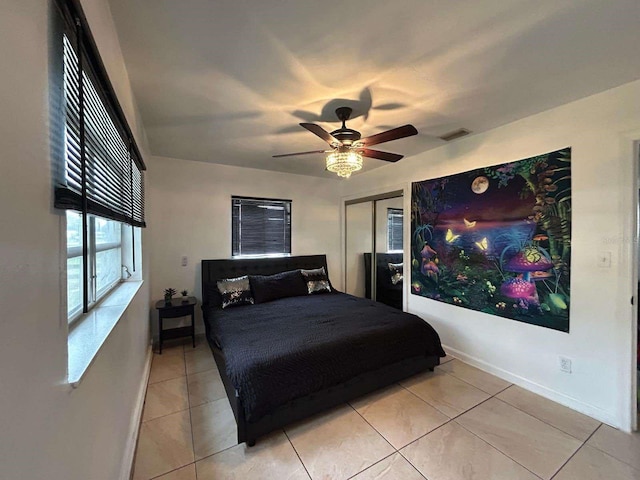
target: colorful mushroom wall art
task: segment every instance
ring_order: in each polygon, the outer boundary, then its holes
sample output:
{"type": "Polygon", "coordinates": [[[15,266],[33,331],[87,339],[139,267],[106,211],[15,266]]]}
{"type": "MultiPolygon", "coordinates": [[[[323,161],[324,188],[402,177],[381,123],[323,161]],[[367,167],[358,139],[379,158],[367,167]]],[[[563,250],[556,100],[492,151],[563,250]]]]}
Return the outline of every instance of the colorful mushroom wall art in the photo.
{"type": "Polygon", "coordinates": [[[569,332],[571,227],[571,148],[566,148],[539,156],[440,178],[412,183],[411,242],[411,293],[458,306],[562,331],[569,332]]]}

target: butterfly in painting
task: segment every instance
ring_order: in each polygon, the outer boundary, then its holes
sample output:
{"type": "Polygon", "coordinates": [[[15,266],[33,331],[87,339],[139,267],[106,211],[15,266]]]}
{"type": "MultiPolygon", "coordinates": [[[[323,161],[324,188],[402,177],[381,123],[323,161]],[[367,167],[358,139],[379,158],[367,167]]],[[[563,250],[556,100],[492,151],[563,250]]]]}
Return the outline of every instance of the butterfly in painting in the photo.
{"type": "Polygon", "coordinates": [[[469,221],[465,218],[463,218],[465,226],[468,228],[472,228],[475,227],[476,223],[476,221],[469,221]]]}
{"type": "Polygon", "coordinates": [[[526,247],[524,250],[524,255],[527,261],[531,263],[536,263],[541,260],[542,256],[542,255],[538,249],[534,247],[526,247]]]}
{"type": "Polygon", "coordinates": [[[448,243],[453,243],[456,239],[460,237],[460,235],[454,235],[451,229],[448,229],[446,234],[445,238],[448,243]]]}
{"type": "Polygon", "coordinates": [[[485,237],[479,242],[475,242],[475,243],[482,251],[486,251],[488,247],[488,242],[486,237],[485,237]]]}

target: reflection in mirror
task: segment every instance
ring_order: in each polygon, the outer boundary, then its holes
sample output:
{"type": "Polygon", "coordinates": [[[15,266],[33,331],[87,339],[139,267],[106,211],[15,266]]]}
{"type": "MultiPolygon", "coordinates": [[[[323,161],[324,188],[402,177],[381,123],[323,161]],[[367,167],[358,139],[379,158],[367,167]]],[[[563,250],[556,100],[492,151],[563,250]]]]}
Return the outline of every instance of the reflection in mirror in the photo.
{"type": "Polygon", "coordinates": [[[377,301],[401,310],[403,306],[403,196],[376,201],[375,210],[375,233],[376,237],[375,248],[375,274],[373,280],[375,285],[373,298],[377,301]]]}

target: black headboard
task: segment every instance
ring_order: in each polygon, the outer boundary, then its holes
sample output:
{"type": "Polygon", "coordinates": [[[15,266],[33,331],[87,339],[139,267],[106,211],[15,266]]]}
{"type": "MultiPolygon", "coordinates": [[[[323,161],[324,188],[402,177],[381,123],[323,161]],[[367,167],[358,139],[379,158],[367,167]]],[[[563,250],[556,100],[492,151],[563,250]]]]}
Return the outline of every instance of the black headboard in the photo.
{"type": "Polygon", "coordinates": [[[215,304],[219,303],[216,282],[221,279],[238,277],[244,275],[269,275],[285,271],[301,269],[311,269],[324,267],[329,276],[326,260],[326,255],[310,255],[306,256],[275,257],[207,260],[202,260],[202,305],[215,304]]]}

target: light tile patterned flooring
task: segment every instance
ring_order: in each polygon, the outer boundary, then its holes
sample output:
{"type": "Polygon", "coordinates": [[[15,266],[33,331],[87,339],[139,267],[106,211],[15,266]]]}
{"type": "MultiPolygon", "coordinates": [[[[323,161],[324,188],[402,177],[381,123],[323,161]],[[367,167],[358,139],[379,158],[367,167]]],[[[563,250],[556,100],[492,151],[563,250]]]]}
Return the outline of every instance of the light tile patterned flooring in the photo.
{"type": "Polygon", "coordinates": [[[255,448],[236,444],[236,425],[209,347],[201,338],[195,349],[188,345],[165,348],[162,355],[154,354],[134,466],[133,480],[311,479],[398,480],[456,480],[460,479],[519,480],[551,479],[558,480],[640,480],[640,435],[628,435],[450,357],[433,372],[421,374],[258,439],[255,448]]]}

